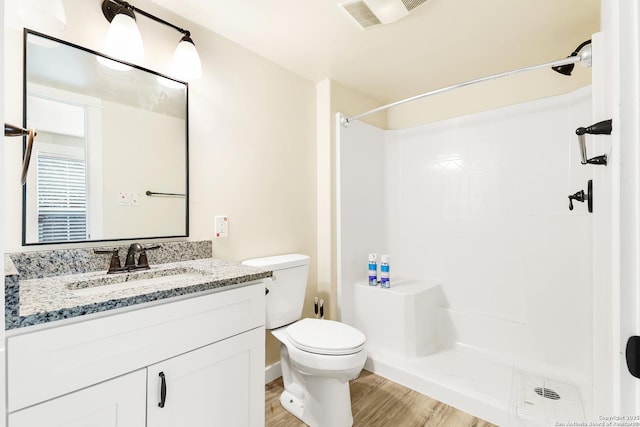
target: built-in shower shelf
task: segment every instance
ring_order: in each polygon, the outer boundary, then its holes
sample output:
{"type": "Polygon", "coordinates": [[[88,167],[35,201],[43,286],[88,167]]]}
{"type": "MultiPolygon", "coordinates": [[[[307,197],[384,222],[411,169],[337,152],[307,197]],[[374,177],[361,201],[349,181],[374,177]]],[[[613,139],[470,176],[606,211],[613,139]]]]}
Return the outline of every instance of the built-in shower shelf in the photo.
{"type": "Polygon", "coordinates": [[[425,356],[437,351],[444,345],[440,327],[442,315],[441,307],[446,304],[440,282],[435,280],[417,280],[393,278],[389,289],[378,286],[369,286],[367,282],[358,283],[355,288],[356,307],[355,326],[367,336],[367,348],[369,352],[386,351],[401,358],[425,356]]]}

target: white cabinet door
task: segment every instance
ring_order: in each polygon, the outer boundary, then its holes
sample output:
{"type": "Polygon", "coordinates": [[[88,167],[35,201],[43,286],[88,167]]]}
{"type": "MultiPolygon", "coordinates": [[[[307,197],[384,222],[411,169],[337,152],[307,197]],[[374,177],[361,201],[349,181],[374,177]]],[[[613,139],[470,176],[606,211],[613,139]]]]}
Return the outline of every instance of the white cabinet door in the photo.
{"type": "Polygon", "coordinates": [[[68,394],[25,409],[10,413],[8,417],[8,427],[14,427],[54,426],[64,427],[145,427],[146,381],[146,370],[143,369],[69,394],[68,394]]]}
{"type": "Polygon", "coordinates": [[[264,427],[264,327],[263,326],[148,367],[147,427],[173,427],[177,426],[202,427],[224,426],[225,427],[264,427]],[[162,396],[164,378],[164,399],[162,396]]]}

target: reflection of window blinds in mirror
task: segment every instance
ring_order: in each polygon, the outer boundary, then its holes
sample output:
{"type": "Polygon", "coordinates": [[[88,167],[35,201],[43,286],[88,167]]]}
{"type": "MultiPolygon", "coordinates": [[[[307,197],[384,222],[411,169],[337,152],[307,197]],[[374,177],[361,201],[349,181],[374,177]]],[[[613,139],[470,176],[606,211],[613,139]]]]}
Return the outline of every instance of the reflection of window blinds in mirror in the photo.
{"type": "Polygon", "coordinates": [[[38,176],[37,181],[38,228],[38,242],[87,240],[87,209],[85,160],[72,158],[40,152],[37,161],[38,176]]]}

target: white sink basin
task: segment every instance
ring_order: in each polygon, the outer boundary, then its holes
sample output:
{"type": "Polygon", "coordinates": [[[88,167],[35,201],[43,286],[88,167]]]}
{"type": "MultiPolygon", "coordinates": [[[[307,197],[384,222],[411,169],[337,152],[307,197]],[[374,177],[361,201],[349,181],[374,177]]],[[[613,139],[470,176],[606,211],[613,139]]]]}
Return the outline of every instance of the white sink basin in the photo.
{"type": "Polygon", "coordinates": [[[96,295],[134,288],[148,286],[160,286],[168,284],[175,284],[181,282],[191,282],[195,279],[201,279],[206,273],[198,270],[187,268],[177,268],[175,269],[159,271],[149,270],[137,272],[116,274],[98,278],[69,283],[67,287],[74,295],[79,296],[96,295]]]}

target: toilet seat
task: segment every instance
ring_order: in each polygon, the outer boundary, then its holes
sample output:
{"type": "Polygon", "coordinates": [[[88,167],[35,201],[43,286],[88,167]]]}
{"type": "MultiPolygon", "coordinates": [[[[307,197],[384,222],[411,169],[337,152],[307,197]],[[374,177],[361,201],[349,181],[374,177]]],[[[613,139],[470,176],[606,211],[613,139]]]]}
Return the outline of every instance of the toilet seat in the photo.
{"type": "Polygon", "coordinates": [[[357,353],[363,349],[366,339],[363,333],[357,329],[343,323],[329,320],[313,319],[305,318],[287,327],[286,330],[287,337],[291,343],[300,350],[316,354],[325,355],[347,355],[357,353]]]}

